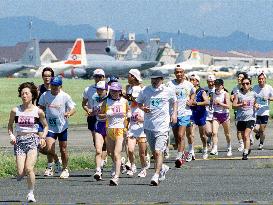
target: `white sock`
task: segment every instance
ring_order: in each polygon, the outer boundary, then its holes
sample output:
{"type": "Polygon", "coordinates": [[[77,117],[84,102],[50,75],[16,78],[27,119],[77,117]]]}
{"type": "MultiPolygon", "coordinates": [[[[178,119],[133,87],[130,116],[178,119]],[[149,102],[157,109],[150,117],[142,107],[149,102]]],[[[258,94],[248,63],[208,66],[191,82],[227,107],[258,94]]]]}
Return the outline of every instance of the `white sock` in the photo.
{"type": "Polygon", "coordinates": [[[101,172],[101,168],[99,166],[98,168],[97,166],[96,171],[101,172]]]}
{"type": "Polygon", "coordinates": [[[241,138],[239,141],[239,144],[243,144],[243,140],[241,138]]]}
{"type": "Polygon", "coordinates": [[[244,154],[248,154],[248,149],[244,149],[244,154]]]}
{"type": "Polygon", "coordinates": [[[217,145],[213,145],[213,150],[218,150],[218,146],[217,145]]]}
{"type": "Polygon", "coordinates": [[[194,152],[193,151],[193,145],[192,144],[188,144],[188,148],[190,153],[194,152]]]}
{"type": "Polygon", "coordinates": [[[159,174],[155,173],[154,176],[157,178],[159,178],[159,174]]]}
{"type": "Polygon", "coordinates": [[[33,194],[34,190],[32,189],[30,189],[29,192],[29,194],[33,194]]]}
{"type": "Polygon", "coordinates": [[[228,143],[227,145],[228,149],[231,149],[231,143],[228,143]]]}

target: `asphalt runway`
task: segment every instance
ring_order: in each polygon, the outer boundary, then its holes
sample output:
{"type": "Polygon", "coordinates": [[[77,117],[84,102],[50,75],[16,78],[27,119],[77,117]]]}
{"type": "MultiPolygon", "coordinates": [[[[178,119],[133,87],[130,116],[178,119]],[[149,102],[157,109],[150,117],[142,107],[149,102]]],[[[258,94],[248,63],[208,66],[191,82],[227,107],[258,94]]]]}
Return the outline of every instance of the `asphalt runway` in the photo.
{"type": "MultiPolygon", "coordinates": [[[[241,153],[236,150],[238,144],[236,138],[235,127],[232,125],[233,153],[233,157],[226,157],[226,145],[222,130],[219,135],[219,155],[217,158],[211,157],[207,160],[202,160],[200,152],[196,154],[196,160],[185,164],[183,168],[178,169],[174,167],[175,150],[171,150],[171,158],[165,161],[171,168],[166,176],[166,180],[160,183],[159,187],[153,187],[149,186],[150,180],[153,174],[154,170],[150,168],[146,178],[129,177],[125,174],[121,175],[119,186],[115,187],[109,186],[110,174],[110,169],[105,170],[102,181],[97,182],[93,177],[94,170],[85,170],[78,172],[70,172],[71,176],[69,179],[61,180],[56,176],[47,178],[37,175],[35,194],[36,200],[40,203],[61,204],[92,203],[96,204],[115,203],[120,204],[137,203],[141,204],[148,203],[173,203],[177,204],[184,203],[198,204],[211,203],[219,203],[221,204],[234,203],[238,204],[243,203],[263,203],[273,204],[273,159],[272,155],[273,151],[273,143],[271,134],[273,130],[272,121],[270,121],[266,132],[267,136],[264,150],[257,150],[258,142],[255,142],[249,161],[241,161],[241,153]]],[[[27,193],[26,186],[26,179],[18,183],[15,178],[0,179],[0,204],[7,204],[17,202],[25,202],[25,198],[27,193]]],[[[78,127],[70,128],[69,135],[69,143],[70,149],[93,150],[90,135],[86,128],[78,127]]],[[[5,130],[0,130],[0,141],[2,149],[12,149],[6,139],[5,130]]],[[[200,145],[199,137],[197,135],[195,143],[200,145]]]]}

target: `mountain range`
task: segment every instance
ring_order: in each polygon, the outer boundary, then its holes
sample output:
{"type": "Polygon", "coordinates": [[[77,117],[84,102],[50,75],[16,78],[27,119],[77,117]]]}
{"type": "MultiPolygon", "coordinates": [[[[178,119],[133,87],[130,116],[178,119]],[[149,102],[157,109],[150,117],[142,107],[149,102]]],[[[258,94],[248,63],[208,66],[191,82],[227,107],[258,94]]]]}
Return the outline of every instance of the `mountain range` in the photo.
{"type": "MultiPolygon", "coordinates": [[[[9,17],[0,19],[0,46],[11,46],[23,41],[27,41],[31,38],[46,39],[75,39],[79,37],[86,39],[95,39],[96,29],[90,25],[86,24],[72,25],[59,25],[54,22],[42,20],[35,17],[23,16],[21,17],[9,17]],[[29,31],[31,26],[31,32],[29,31]]],[[[187,34],[186,31],[181,33],[161,32],[151,33],[148,37],[159,37],[161,41],[168,42],[172,39],[172,43],[175,48],[179,50],[192,49],[218,50],[223,51],[235,50],[256,51],[266,52],[273,50],[273,41],[261,40],[255,38],[245,33],[238,31],[236,31],[227,36],[220,37],[210,36],[206,36],[200,37],[187,34]]],[[[140,34],[136,33],[136,40],[142,40],[146,41],[147,38],[147,34],[140,34]]],[[[115,35],[117,39],[124,35],[118,31],[115,35]]]]}

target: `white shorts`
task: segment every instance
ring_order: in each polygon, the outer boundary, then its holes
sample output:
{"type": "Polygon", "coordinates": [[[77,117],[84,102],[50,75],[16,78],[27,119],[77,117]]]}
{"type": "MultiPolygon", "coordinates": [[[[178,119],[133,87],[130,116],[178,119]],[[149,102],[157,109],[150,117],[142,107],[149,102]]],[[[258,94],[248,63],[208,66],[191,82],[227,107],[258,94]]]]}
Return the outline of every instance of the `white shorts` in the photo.
{"type": "Polygon", "coordinates": [[[146,134],[149,145],[152,152],[157,151],[165,152],[164,151],[166,150],[167,146],[168,135],[168,131],[164,132],[160,132],[148,130],[145,130],[145,134],[146,134]]]}

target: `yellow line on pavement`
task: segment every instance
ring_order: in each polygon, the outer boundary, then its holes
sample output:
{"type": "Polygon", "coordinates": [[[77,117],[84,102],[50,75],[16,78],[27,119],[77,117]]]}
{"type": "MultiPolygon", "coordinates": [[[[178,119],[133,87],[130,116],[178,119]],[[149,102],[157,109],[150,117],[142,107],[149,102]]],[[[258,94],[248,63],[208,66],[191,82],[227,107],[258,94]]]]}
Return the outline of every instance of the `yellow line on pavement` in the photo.
{"type": "MultiPolygon", "coordinates": [[[[242,160],[242,157],[211,157],[210,159],[210,157],[207,159],[196,159],[197,161],[200,160],[198,161],[205,160],[242,160]]],[[[273,159],[273,156],[249,156],[248,159],[273,159]]]]}

